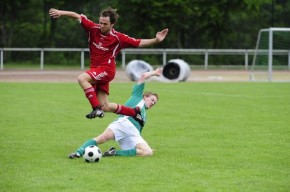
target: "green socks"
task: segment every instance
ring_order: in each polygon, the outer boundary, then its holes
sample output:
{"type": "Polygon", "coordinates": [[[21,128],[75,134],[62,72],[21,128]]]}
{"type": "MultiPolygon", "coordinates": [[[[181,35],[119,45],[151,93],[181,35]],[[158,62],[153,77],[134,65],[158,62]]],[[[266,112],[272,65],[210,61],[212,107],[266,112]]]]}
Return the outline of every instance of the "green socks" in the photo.
{"type": "Polygon", "coordinates": [[[116,156],[136,156],[137,153],[135,147],[134,149],[126,150],[116,150],[116,156]]]}
{"type": "MultiPolygon", "coordinates": [[[[87,140],[83,145],[78,148],[76,152],[82,156],[84,154],[85,148],[91,145],[93,145],[97,146],[97,142],[93,139],[89,139],[91,140],[87,140]]],[[[116,156],[136,156],[137,154],[137,152],[135,148],[128,150],[116,150],[116,156]]]]}
{"type": "Polygon", "coordinates": [[[89,139],[91,140],[86,141],[76,152],[80,154],[82,156],[84,154],[85,148],[91,145],[93,145],[97,146],[97,142],[93,139],[89,139]]]}

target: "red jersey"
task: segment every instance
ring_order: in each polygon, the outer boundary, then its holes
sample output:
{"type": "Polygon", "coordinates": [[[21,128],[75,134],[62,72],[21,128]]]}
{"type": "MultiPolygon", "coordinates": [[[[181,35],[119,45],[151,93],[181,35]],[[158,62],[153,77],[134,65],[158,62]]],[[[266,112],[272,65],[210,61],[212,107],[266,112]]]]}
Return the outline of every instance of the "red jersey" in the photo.
{"type": "Polygon", "coordinates": [[[84,28],[88,35],[88,39],[90,54],[90,67],[93,68],[100,66],[105,66],[112,65],[112,67],[115,67],[115,57],[123,48],[138,47],[142,39],[136,39],[128,36],[122,33],[115,31],[113,28],[110,33],[105,35],[101,34],[100,25],[93,22],[87,19],[85,15],[81,15],[81,24],[83,28],[84,28]]]}

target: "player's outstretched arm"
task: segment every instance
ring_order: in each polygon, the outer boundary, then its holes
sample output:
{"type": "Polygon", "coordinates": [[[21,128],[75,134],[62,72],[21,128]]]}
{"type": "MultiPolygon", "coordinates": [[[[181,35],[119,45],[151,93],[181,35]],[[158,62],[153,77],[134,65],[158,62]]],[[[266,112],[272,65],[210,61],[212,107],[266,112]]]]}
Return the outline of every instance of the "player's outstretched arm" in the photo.
{"type": "Polygon", "coordinates": [[[151,39],[141,39],[141,41],[138,47],[145,47],[153,45],[163,41],[167,35],[169,30],[168,29],[164,29],[161,31],[157,32],[156,37],[151,39]]]}
{"type": "Polygon", "coordinates": [[[56,18],[55,19],[60,17],[62,16],[66,16],[71,18],[76,19],[80,21],[81,17],[80,14],[70,11],[59,10],[57,9],[52,8],[49,10],[49,14],[52,18],[56,18]]]}
{"type": "Polygon", "coordinates": [[[141,84],[143,83],[149,78],[153,76],[160,76],[162,72],[162,68],[158,67],[156,70],[143,73],[137,83],[137,84],[141,84]]]}

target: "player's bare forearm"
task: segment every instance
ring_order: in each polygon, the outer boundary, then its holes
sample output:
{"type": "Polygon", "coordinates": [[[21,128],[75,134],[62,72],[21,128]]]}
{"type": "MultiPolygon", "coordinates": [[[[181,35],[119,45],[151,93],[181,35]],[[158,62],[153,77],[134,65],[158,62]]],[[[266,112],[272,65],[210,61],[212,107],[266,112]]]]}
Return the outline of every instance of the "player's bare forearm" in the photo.
{"type": "Polygon", "coordinates": [[[142,48],[143,47],[147,47],[158,43],[158,42],[156,38],[151,38],[153,39],[141,39],[141,41],[138,47],[142,48]]]}
{"type": "Polygon", "coordinates": [[[138,84],[144,83],[147,79],[153,76],[160,76],[162,72],[162,68],[158,67],[156,70],[143,73],[138,81],[138,84]]]}
{"type": "Polygon", "coordinates": [[[163,29],[162,31],[158,32],[157,33],[155,38],[149,39],[141,39],[141,41],[138,47],[146,47],[159,43],[163,41],[167,35],[168,31],[168,29],[163,29]]]}
{"type": "Polygon", "coordinates": [[[66,16],[77,20],[80,20],[81,18],[80,14],[70,11],[60,10],[52,8],[49,11],[49,15],[53,18],[58,18],[62,16],[66,16]]]}

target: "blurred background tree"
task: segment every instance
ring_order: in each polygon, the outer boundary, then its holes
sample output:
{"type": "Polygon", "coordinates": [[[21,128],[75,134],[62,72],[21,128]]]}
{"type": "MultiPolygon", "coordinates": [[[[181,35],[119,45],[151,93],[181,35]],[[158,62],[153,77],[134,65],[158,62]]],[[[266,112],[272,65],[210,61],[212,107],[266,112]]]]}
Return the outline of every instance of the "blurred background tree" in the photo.
{"type": "Polygon", "coordinates": [[[134,37],[150,38],[154,36],[158,30],[168,27],[170,31],[167,41],[157,46],[169,48],[254,48],[259,28],[278,27],[290,27],[289,17],[290,15],[290,0],[222,0],[218,1],[206,0],[169,0],[165,1],[161,0],[123,0],[91,1],[85,0],[79,1],[59,0],[61,1],[45,0],[1,0],[1,47],[86,47],[86,36],[83,30],[75,21],[63,18],[56,20],[51,19],[48,14],[49,8],[54,7],[60,9],[69,10],[84,14],[93,21],[98,22],[99,12],[104,8],[110,6],[118,9],[120,16],[119,21],[115,27],[118,31],[122,32],[134,37]]]}
{"type": "Polygon", "coordinates": [[[57,1],[51,0],[2,0],[0,3],[0,19],[1,25],[0,32],[1,36],[0,43],[0,47],[60,47],[58,48],[70,47],[87,48],[87,40],[85,32],[79,24],[74,20],[65,18],[57,19],[51,19],[48,14],[49,7],[72,11],[85,14],[91,20],[98,22],[99,12],[103,9],[109,6],[117,8],[120,16],[119,20],[115,27],[116,30],[137,38],[150,38],[155,36],[156,32],[164,28],[169,28],[170,32],[166,40],[161,44],[154,46],[154,48],[187,48],[228,49],[254,49],[259,29],[273,27],[290,27],[290,0],[221,0],[217,1],[207,0],[169,0],[165,1],[161,0],[109,0],[103,1],[99,0],[91,1],[87,0],[77,1],[61,0],[57,1]]]}

